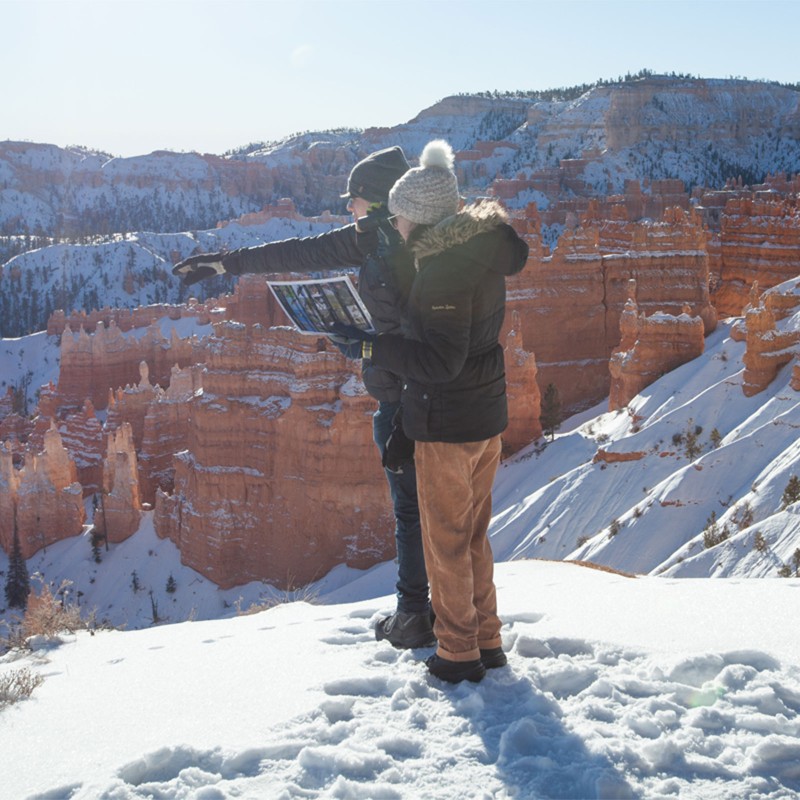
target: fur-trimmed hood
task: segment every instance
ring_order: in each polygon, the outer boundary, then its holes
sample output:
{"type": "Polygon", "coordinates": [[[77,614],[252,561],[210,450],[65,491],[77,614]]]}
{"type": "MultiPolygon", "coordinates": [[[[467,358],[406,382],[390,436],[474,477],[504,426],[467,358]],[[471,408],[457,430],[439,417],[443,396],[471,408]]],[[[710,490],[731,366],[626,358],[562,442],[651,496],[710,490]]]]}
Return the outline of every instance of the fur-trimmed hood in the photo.
{"type": "Polygon", "coordinates": [[[508,214],[497,200],[485,200],[466,206],[459,212],[424,230],[409,246],[417,261],[437,254],[465,243],[477,235],[489,232],[508,223],[508,214]]]}

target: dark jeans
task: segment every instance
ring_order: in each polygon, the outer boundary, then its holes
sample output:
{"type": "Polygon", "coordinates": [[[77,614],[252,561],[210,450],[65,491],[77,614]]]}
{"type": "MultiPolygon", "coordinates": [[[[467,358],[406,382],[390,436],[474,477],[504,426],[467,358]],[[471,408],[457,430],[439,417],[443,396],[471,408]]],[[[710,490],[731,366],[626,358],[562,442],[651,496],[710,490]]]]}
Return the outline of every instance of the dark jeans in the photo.
{"type": "MultiPolygon", "coordinates": [[[[392,499],[396,524],[395,530],[398,566],[397,597],[397,610],[408,613],[425,613],[429,610],[428,581],[424,559],[416,482],[416,470],[412,462],[400,475],[385,470],[392,499]]],[[[400,404],[381,401],[373,417],[373,434],[381,456],[392,428],[392,420],[400,404]]]]}

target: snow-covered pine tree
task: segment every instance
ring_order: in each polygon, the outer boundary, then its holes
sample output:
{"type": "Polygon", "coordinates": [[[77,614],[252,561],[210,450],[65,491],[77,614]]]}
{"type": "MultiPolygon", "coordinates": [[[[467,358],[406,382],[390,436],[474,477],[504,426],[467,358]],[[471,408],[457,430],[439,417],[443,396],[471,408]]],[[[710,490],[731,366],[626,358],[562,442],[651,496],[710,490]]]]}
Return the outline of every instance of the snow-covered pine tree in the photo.
{"type": "Polygon", "coordinates": [[[555,432],[560,426],[563,419],[560,397],[556,386],[551,382],[546,388],[542,399],[540,413],[540,421],[544,434],[550,436],[551,440],[554,440],[555,432]]]}
{"type": "Polygon", "coordinates": [[[5,598],[9,608],[26,609],[30,586],[29,577],[25,560],[22,556],[19,540],[15,524],[14,529],[12,549],[10,556],[5,585],[5,598]]]}

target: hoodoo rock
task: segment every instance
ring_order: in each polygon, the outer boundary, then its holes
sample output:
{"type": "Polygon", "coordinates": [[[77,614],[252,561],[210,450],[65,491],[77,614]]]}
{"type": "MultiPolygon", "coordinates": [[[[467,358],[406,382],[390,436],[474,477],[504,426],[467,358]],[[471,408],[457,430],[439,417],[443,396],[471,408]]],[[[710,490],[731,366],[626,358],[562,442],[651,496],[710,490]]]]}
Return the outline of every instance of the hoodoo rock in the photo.
{"type": "Polygon", "coordinates": [[[64,446],[76,465],[79,481],[83,488],[84,497],[102,491],[103,473],[103,461],[105,450],[105,445],[101,422],[97,417],[91,401],[87,399],[81,411],[67,415],[58,425],[64,446]]]}
{"type": "Polygon", "coordinates": [[[540,418],[541,397],[537,381],[537,371],[535,355],[524,349],[522,342],[520,314],[516,311],[511,314],[511,328],[505,337],[505,357],[509,422],[502,436],[504,454],[512,454],[541,437],[542,433],[540,418]]]}
{"type": "Polygon", "coordinates": [[[192,398],[202,390],[203,369],[199,364],[181,370],[176,364],[172,370],[170,383],[166,390],[158,389],[146,409],[143,423],[139,454],[139,473],[142,502],[154,505],[157,489],[171,494],[174,484],[174,454],[186,450],[191,420],[192,398]]]}
{"type": "Polygon", "coordinates": [[[80,533],[85,519],[82,488],[78,480],[77,468],[64,447],[58,429],[52,423],[44,436],[44,447],[41,452],[26,457],[25,465],[20,469],[14,468],[12,451],[5,444],[0,449],[0,543],[10,553],[15,521],[23,557],[28,558],[40,549],[63,539],[80,533]]]}
{"type": "Polygon", "coordinates": [[[789,281],[783,286],[774,287],[760,295],[757,282],[753,285],[750,295],[750,304],[746,307],[743,321],[733,327],[732,338],[746,341],[746,350],[743,359],[745,366],[743,381],[743,390],[746,396],[752,396],[767,388],[781,368],[795,359],[800,338],[800,332],[791,327],[786,330],[779,329],[778,322],[794,313],[800,304],[796,281],[789,281]]]}
{"type": "Polygon", "coordinates": [[[170,340],[165,338],[157,324],[151,324],[140,338],[125,336],[113,320],[107,328],[102,321],[98,322],[94,335],[90,335],[83,328],[75,335],[67,324],[61,339],[61,360],[58,387],[60,408],[80,409],[87,397],[96,409],[106,409],[110,390],[138,382],[141,362],[147,362],[153,381],[163,386],[168,383],[173,364],[188,366],[201,360],[196,338],[181,339],[173,328],[170,340]]]}
{"type": "Polygon", "coordinates": [[[629,284],[629,298],[620,319],[621,342],[609,361],[611,383],[609,410],[613,411],[625,407],[631,399],[664,374],[702,354],[704,350],[704,326],[702,318],[690,316],[688,307],[678,316],[658,312],[648,317],[639,312],[636,300],[636,282],[631,280],[629,284]]]}
{"type": "Polygon", "coordinates": [[[176,456],[173,495],[156,494],[156,529],[160,536],[169,536],[181,550],[182,560],[223,587],[263,579],[283,588],[299,586],[320,577],[339,562],[363,568],[393,555],[393,517],[386,485],[372,439],[371,418],[375,405],[343,356],[323,339],[300,335],[290,330],[219,322],[209,345],[202,393],[193,399],[187,449],[176,456]]]}
{"type": "Polygon", "coordinates": [[[134,446],[131,426],[124,422],[117,430],[109,434],[103,478],[103,490],[100,503],[94,517],[94,527],[96,532],[106,537],[108,542],[118,543],[130,537],[139,527],[142,512],[139,488],[136,452],[134,446]]]}

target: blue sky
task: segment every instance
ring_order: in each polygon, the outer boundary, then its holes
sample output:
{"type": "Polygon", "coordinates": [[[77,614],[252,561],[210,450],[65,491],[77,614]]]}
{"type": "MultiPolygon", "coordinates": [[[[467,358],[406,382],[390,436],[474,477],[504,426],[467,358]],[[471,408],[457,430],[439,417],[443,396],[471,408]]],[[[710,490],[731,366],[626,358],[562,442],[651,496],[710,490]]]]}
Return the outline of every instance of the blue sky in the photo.
{"type": "Polygon", "coordinates": [[[645,69],[710,77],[738,76],[792,83],[800,81],[797,55],[800,0],[329,0],[0,0],[2,99],[0,103],[0,138],[88,146],[126,157],[164,148],[219,153],[255,141],[278,139],[298,131],[342,127],[390,126],[407,121],[446,95],[485,90],[543,89],[591,82],[645,69]]]}

